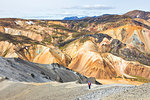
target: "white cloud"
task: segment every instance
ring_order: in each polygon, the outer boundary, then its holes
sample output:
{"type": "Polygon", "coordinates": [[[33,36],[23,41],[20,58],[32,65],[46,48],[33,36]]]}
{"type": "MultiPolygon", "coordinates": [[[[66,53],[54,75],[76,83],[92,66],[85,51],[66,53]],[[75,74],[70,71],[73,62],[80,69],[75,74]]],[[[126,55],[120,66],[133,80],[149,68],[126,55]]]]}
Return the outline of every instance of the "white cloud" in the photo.
{"type": "Polygon", "coordinates": [[[85,9],[89,9],[93,10],[97,9],[100,10],[98,9],[103,10],[113,9],[113,7],[102,5],[86,5],[81,8],[85,9]]]}
{"type": "Polygon", "coordinates": [[[56,8],[44,8],[34,9],[28,10],[16,9],[8,10],[10,9],[5,10],[4,8],[4,10],[2,9],[0,14],[0,18],[10,17],[23,18],[40,19],[40,18],[43,19],[61,19],[65,17],[72,16],[76,16],[80,17],[85,16],[97,16],[102,14],[105,10],[109,11],[109,9],[113,9],[113,7],[102,5],[98,5],[99,4],[95,5],[77,5],[79,6],[71,5],[69,6],[64,8],[64,7],[60,6],[62,7],[56,8]]]}
{"type": "Polygon", "coordinates": [[[114,9],[114,7],[103,5],[98,4],[96,5],[87,5],[79,6],[67,7],[63,9],[75,9],[88,10],[105,10],[114,9]]]}

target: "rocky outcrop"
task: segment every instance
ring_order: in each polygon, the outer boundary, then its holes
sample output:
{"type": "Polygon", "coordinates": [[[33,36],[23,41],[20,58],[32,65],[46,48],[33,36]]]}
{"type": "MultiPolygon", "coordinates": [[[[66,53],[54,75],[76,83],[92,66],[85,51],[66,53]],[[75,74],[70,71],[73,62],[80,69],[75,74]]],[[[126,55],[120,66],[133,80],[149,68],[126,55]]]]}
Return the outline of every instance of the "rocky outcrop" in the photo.
{"type": "Polygon", "coordinates": [[[130,46],[130,48],[126,48],[126,45],[121,42],[118,40],[114,39],[111,43],[112,47],[111,45],[111,49],[110,52],[115,55],[121,57],[126,60],[131,61],[137,61],[143,64],[150,66],[150,62],[149,64],[150,60],[150,56],[147,55],[135,48],[131,48],[130,46]]]}
{"type": "Polygon", "coordinates": [[[47,65],[38,64],[22,60],[19,58],[6,58],[0,57],[0,64],[1,62],[0,69],[0,76],[5,77],[10,80],[24,82],[45,82],[52,81],[65,82],[78,81],[80,83],[87,83],[88,81],[88,79],[80,74],[72,71],[60,65],[55,63],[47,65]]]}

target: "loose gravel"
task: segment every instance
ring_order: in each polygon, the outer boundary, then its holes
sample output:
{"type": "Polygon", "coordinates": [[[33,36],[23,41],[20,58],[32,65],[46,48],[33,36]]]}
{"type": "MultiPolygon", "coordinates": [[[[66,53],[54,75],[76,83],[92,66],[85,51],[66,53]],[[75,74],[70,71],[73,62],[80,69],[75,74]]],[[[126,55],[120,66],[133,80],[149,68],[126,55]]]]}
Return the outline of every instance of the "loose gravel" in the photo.
{"type": "Polygon", "coordinates": [[[101,87],[96,87],[92,89],[94,89],[96,90],[92,92],[85,95],[83,95],[79,97],[78,97],[74,100],[101,100],[106,97],[110,96],[112,94],[117,93],[128,90],[135,88],[136,86],[129,85],[117,84],[113,84],[109,85],[104,85],[101,87]]]}

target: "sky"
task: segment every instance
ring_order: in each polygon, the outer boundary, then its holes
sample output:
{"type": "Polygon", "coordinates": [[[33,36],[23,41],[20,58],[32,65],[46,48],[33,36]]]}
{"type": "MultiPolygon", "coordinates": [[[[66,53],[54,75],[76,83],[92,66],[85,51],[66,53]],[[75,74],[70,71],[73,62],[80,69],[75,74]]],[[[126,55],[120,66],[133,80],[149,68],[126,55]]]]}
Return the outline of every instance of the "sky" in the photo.
{"type": "Polygon", "coordinates": [[[150,11],[150,0],[1,0],[0,7],[0,18],[20,18],[39,19],[61,19],[65,17],[78,16],[78,17],[89,16],[99,16],[105,14],[123,14],[129,11],[135,10],[139,10],[150,11]]]}

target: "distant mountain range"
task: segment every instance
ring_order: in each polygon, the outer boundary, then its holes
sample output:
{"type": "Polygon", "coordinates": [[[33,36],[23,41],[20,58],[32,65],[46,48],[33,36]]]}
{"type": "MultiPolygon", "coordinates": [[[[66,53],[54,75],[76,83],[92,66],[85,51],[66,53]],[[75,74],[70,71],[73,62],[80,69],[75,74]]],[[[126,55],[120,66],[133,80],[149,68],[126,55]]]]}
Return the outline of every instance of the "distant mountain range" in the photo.
{"type": "MultiPolygon", "coordinates": [[[[138,18],[146,20],[149,20],[150,18],[150,12],[148,12],[140,10],[134,10],[129,12],[128,12],[124,14],[124,15],[128,16],[132,18],[138,18]]],[[[85,16],[81,17],[76,16],[66,17],[61,20],[78,20],[86,18],[93,18],[105,16],[114,15],[116,14],[104,14],[100,16],[91,16],[93,17],[89,16],[85,16]]]]}
{"type": "Polygon", "coordinates": [[[82,19],[88,17],[88,16],[81,17],[73,16],[71,17],[66,17],[62,20],[77,20],[82,19]]]}
{"type": "MultiPolygon", "coordinates": [[[[89,17],[91,18],[95,18],[100,16],[91,16],[93,17],[87,16],[80,17],[76,16],[72,16],[70,17],[66,17],[62,19],[65,20],[78,20],[86,18],[90,18],[89,17]]],[[[104,15],[100,15],[103,16],[107,16],[112,14],[102,14],[104,15]]]]}

